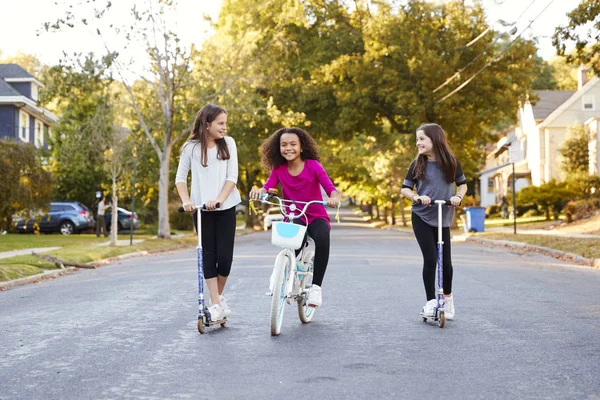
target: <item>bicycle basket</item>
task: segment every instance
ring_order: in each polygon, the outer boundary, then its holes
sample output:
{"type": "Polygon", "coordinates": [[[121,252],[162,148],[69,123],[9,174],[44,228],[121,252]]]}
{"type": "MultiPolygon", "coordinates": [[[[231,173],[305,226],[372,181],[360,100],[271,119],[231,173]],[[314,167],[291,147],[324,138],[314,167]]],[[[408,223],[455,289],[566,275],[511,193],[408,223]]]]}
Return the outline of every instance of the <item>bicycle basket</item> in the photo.
{"type": "Polygon", "coordinates": [[[280,247],[293,249],[295,250],[301,247],[307,229],[306,226],[287,222],[273,222],[272,231],[272,237],[271,241],[273,245],[280,247]]]}

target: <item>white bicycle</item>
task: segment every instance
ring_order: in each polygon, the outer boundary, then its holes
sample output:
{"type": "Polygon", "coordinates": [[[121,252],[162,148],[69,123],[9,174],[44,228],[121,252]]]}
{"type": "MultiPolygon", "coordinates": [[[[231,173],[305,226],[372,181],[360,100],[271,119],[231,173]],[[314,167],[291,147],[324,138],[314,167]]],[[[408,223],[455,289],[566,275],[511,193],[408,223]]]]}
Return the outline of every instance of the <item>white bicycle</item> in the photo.
{"type": "Polygon", "coordinates": [[[278,206],[281,212],[290,222],[273,221],[271,243],[283,249],[276,257],[267,295],[272,296],[270,316],[270,327],[272,336],[280,335],[285,303],[291,304],[296,303],[300,320],[304,323],[310,323],[315,313],[315,308],[307,306],[307,290],[312,284],[314,251],[308,250],[309,244],[312,240],[308,237],[306,242],[304,241],[306,234],[307,227],[293,222],[302,218],[306,218],[305,213],[308,207],[312,204],[327,206],[327,201],[320,200],[316,201],[304,202],[281,199],[273,193],[263,193],[260,202],[278,206]],[[295,250],[302,248],[297,257],[295,254],[295,250]],[[302,210],[298,210],[298,204],[304,204],[302,210]],[[289,211],[286,211],[286,204],[289,211]]]}

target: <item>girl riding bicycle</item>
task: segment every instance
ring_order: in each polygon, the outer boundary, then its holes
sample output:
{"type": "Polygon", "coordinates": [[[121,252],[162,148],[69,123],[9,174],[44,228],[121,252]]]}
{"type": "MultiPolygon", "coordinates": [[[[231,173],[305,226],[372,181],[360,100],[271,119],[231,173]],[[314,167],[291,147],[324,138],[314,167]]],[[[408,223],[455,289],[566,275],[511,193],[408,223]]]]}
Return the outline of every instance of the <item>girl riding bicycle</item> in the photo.
{"type": "MultiPolygon", "coordinates": [[[[323,167],[319,162],[319,153],[317,145],[313,138],[305,131],[299,128],[282,128],[277,131],[261,145],[261,156],[264,167],[270,172],[270,176],[262,188],[253,188],[250,193],[250,199],[260,200],[261,195],[276,187],[279,182],[282,187],[282,197],[288,200],[308,202],[313,200],[322,199],[321,186],[329,197],[328,203],[329,207],[336,207],[339,202],[339,194],[323,167]]],[[[328,263],[330,244],[330,219],[325,209],[321,206],[314,204],[308,207],[305,220],[295,221],[307,225],[307,231],[315,244],[313,283],[308,293],[307,304],[312,307],[319,307],[322,303],[322,283],[328,263]]]]}
{"type": "MultiPolygon", "coordinates": [[[[435,277],[436,269],[438,217],[436,207],[430,207],[432,200],[449,200],[453,206],[459,206],[467,190],[466,179],[462,171],[460,164],[449,148],[444,130],[438,124],[423,124],[416,130],[416,139],[418,151],[418,156],[410,165],[401,190],[403,196],[413,201],[412,214],[412,224],[414,232],[424,258],[422,274],[427,298],[427,302],[423,309],[423,316],[433,316],[437,302],[435,294],[435,277]],[[454,195],[454,184],[458,187],[454,195]],[[416,186],[416,193],[412,191],[416,186]]],[[[442,224],[443,256],[443,284],[445,303],[445,315],[447,320],[452,320],[455,314],[454,303],[452,293],[452,284],[453,270],[451,261],[450,226],[453,219],[454,209],[450,207],[443,215],[442,224]]]]}
{"type": "Polygon", "coordinates": [[[183,209],[187,212],[194,212],[194,225],[197,221],[195,206],[205,205],[207,211],[201,212],[201,226],[204,276],[209,289],[212,306],[208,309],[213,320],[220,320],[233,314],[222,296],[231,269],[233,254],[236,225],[235,207],[242,200],[236,186],[238,175],[238,165],[236,144],[232,137],[225,136],[227,129],[227,112],[222,108],[212,104],[207,104],[197,114],[191,135],[182,147],[181,154],[176,176],[176,187],[182,202],[183,209]],[[188,193],[187,179],[190,168],[192,172],[191,199],[188,193]]]}

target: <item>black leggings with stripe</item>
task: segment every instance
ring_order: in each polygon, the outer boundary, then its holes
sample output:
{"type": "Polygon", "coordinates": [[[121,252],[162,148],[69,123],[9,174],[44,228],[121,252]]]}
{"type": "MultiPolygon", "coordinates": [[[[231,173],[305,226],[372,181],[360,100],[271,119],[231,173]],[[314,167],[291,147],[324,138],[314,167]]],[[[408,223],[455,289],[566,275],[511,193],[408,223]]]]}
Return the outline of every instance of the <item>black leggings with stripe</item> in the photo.
{"type": "MultiPolygon", "coordinates": [[[[201,225],[203,256],[203,266],[205,279],[209,279],[217,277],[217,275],[227,277],[230,273],[233,258],[234,242],[236,226],[235,206],[228,209],[220,211],[203,211],[201,214],[201,225]]],[[[197,210],[193,215],[195,227],[197,231],[197,210]]]]}
{"type": "MultiPolygon", "coordinates": [[[[412,224],[414,233],[424,258],[422,275],[428,301],[436,298],[435,291],[435,285],[437,261],[437,252],[438,228],[427,224],[418,216],[412,212],[412,224]]],[[[448,295],[452,293],[452,287],[453,269],[451,259],[450,227],[442,228],[443,252],[443,284],[444,294],[448,295]]]]}

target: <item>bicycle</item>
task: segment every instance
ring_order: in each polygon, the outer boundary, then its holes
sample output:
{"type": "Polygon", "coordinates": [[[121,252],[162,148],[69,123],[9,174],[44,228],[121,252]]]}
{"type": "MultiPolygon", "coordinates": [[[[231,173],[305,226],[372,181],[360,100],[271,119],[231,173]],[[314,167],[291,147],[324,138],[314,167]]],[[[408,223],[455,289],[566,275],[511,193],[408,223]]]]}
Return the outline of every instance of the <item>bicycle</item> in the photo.
{"type": "Polygon", "coordinates": [[[276,257],[270,280],[269,291],[267,295],[272,296],[270,315],[270,328],[272,336],[278,336],[281,331],[285,303],[292,304],[297,303],[299,319],[304,323],[310,323],[315,313],[315,308],[307,305],[307,289],[311,287],[314,264],[314,251],[307,250],[312,240],[306,233],[307,227],[293,222],[304,217],[307,209],[311,204],[317,204],[327,206],[327,201],[317,200],[306,202],[287,200],[277,197],[275,193],[262,193],[260,202],[264,204],[271,204],[279,207],[281,212],[289,221],[273,221],[271,243],[284,249],[276,257]],[[298,209],[297,203],[304,204],[302,210],[298,209]],[[302,248],[297,257],[295,254],[295,250],[302,248]],[[289,212],[284,208],[287,203],[290,211],[289,212]],[[300,212],[296,216],[296,211],[300,212]]]}

